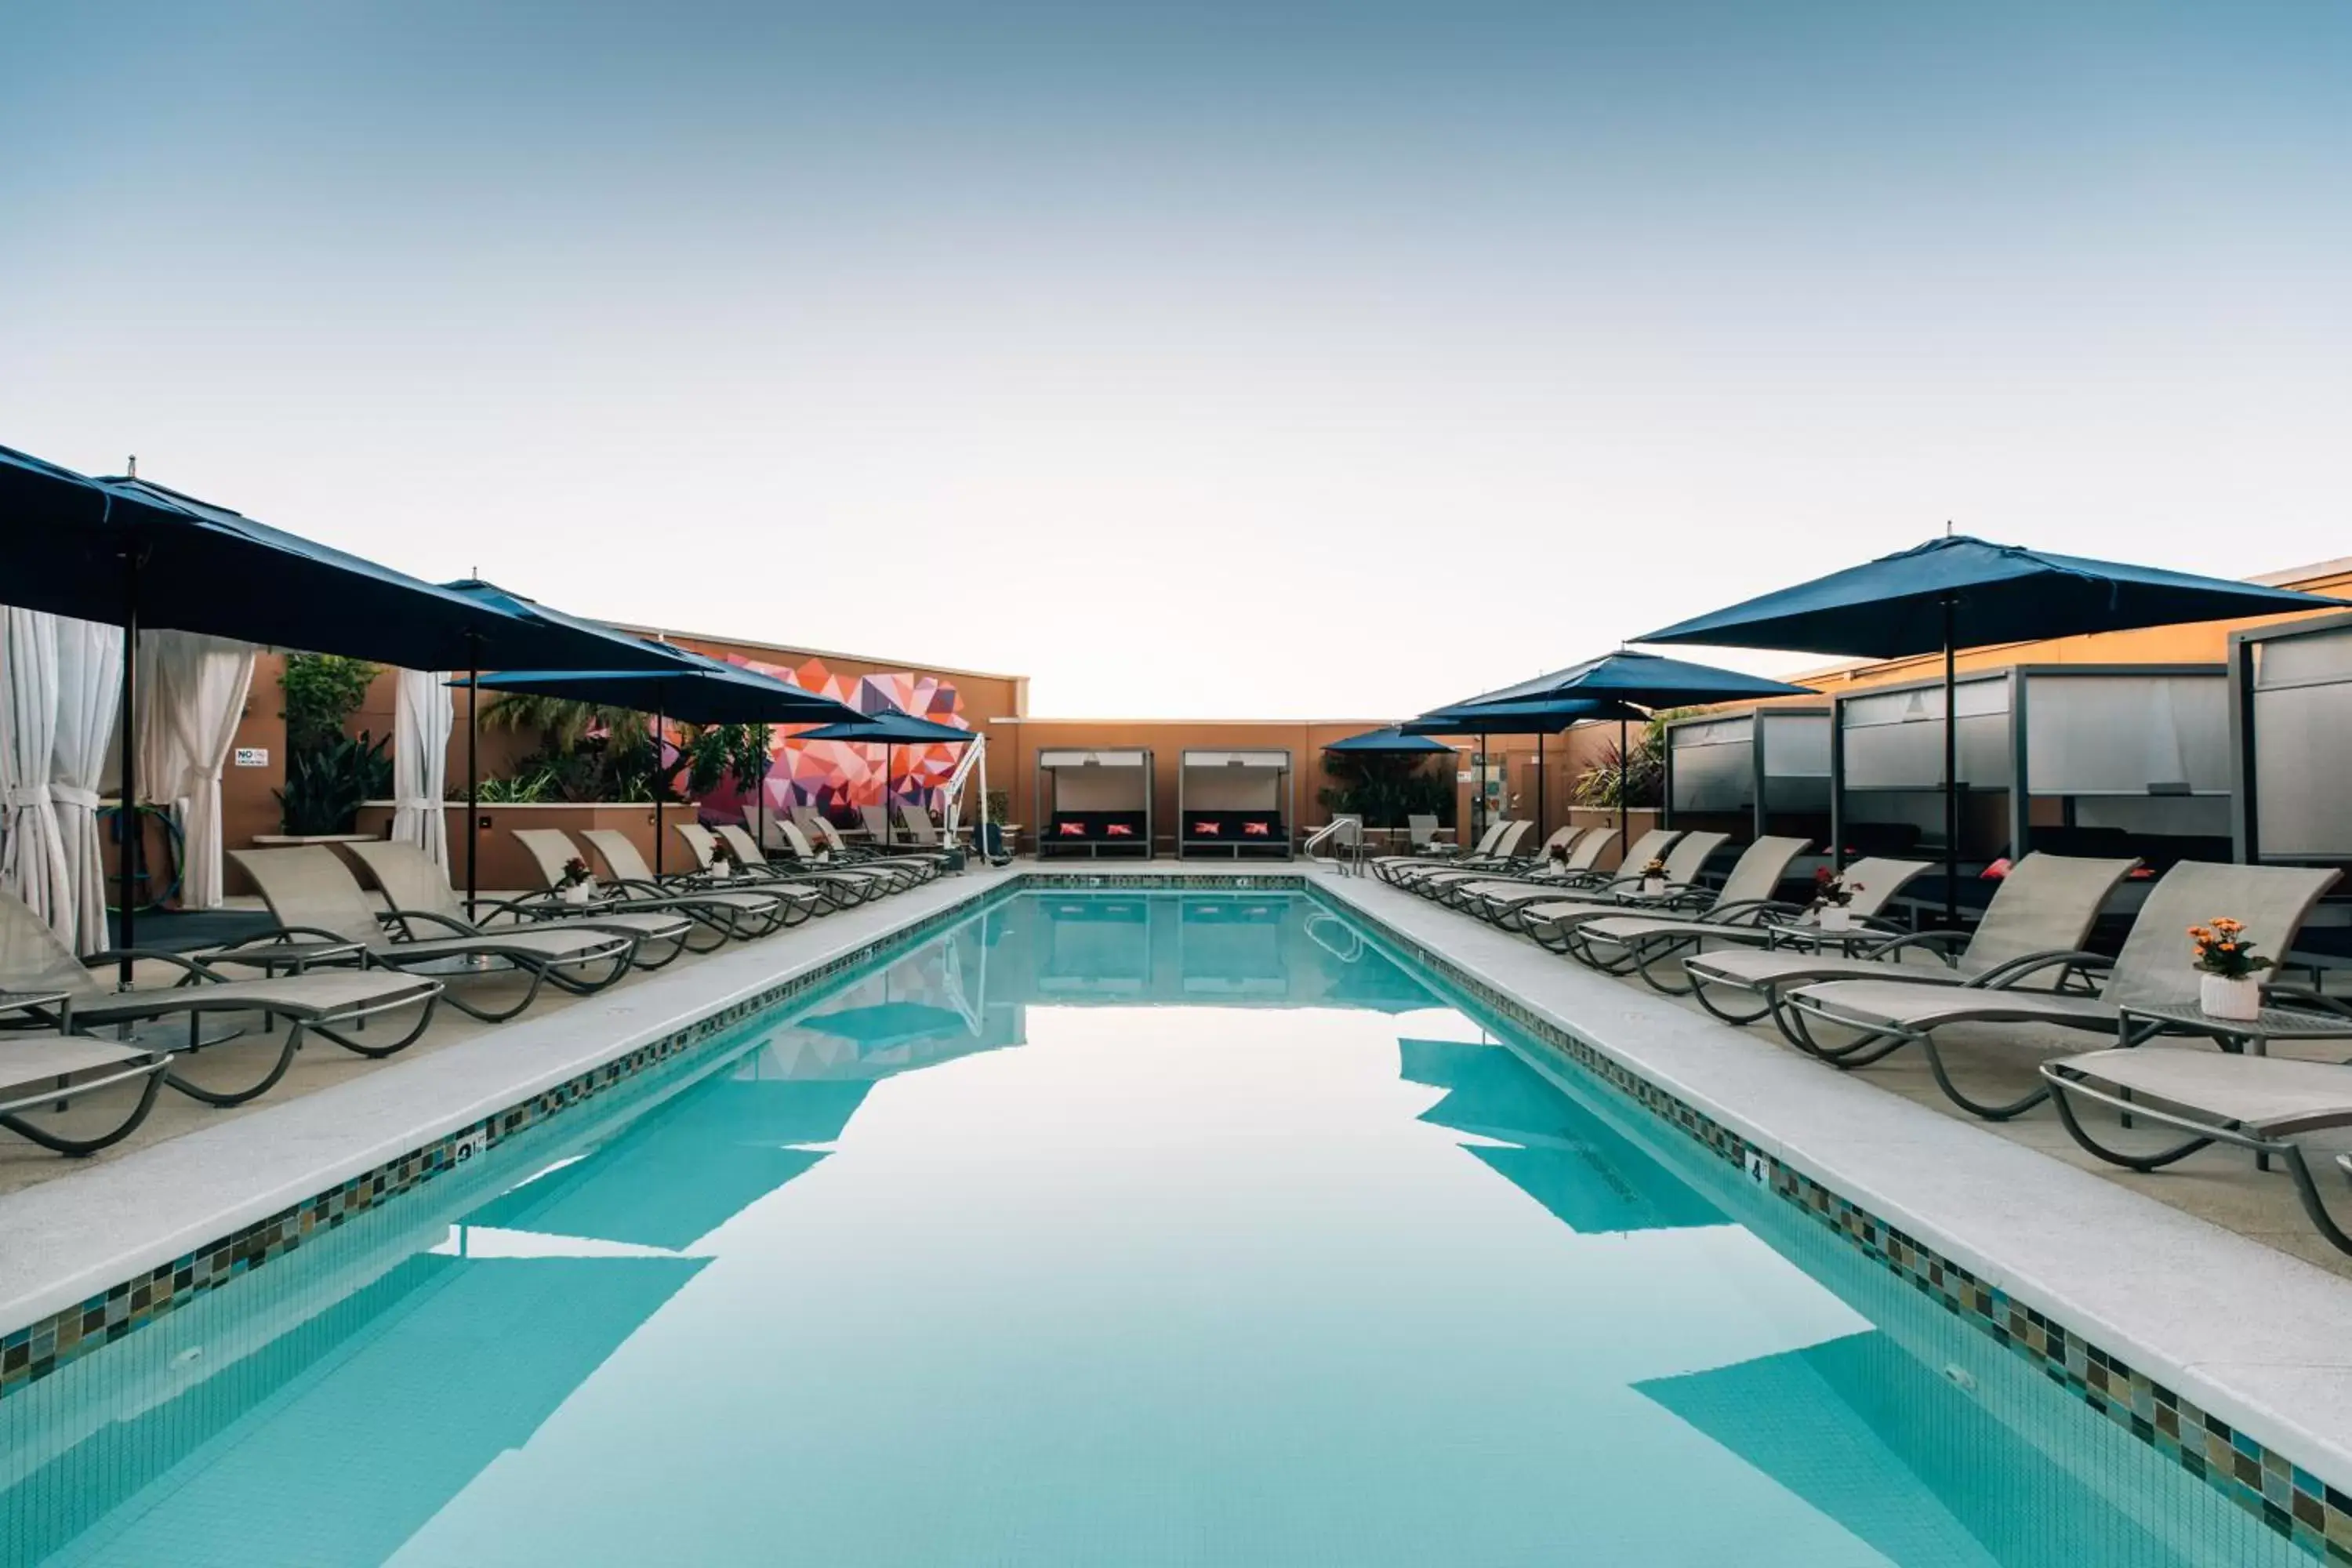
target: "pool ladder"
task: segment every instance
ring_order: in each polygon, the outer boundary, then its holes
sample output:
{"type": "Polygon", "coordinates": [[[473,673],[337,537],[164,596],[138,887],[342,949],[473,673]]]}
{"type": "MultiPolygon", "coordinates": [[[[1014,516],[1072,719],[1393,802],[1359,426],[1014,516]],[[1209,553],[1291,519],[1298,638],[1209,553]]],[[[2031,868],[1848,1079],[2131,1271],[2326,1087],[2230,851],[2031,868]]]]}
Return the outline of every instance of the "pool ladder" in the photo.
{"type": "Polygon", "coordinates": [[[1302,847],[1302,853],[1310,863],[1328,866],[1339,874],[1361,876],[1364,871],[1365,846],[1360,817],[1343,814],[1310,835],[1302,847]],[[1318,854],[1318,848],[1329,851],[1318,854]]]}

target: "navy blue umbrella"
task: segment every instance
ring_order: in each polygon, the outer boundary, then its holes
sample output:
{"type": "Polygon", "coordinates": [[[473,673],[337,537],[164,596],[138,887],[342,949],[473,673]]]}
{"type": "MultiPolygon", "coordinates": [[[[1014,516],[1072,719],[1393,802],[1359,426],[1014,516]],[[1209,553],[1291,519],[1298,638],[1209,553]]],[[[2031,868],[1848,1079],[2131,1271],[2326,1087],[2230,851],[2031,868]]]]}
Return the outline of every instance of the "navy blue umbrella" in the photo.
{"type": "Polygon", "coordinates": [[[1450,752],[1454,749],[1424,735],[1406,733],[1401,726],[1391,726],[1348,737],[1323,747],[1324,752],[1360,755],[1432,755],[1450,752]]]}
{"type": "MultiPolygon", "coordinates": [[[[1587,721],[1616,719],[1621,725],[1621,760],[1622,755],[1623,729],[1628,721],[1646,719],[1640,710],[1620,701],[1591,697],[1566,696],[1517,701],[1457,703],[1425,713],[1400,727],[1405,735],[1469,734],[1478,736],[1483,755],[1486,735],[1525,734],[1537,736],[1538,837],[1545,832],[1542,779],[1543,758],[1542,737],[1587,721]]],[[[1483,800],[1474,798],[1474,831],[1483,832],[1483,800]]]]}
{"type": "Polygon", "coordinates": [[[884,745],[884,843],[891,841],[891,757],[897,744],[964,744],[974,740],[973,732],[917,717],[893,706],[886,706],[876,712],[802,732],[795,739],[845,742],[884,745]]]}
{"type": "Polygon", "coordinates": [[[2340,607],[2343,601],[2252,584],[2036,552],[1962,536],[1949,536],[1647,634],[1636,641],[1769,648],[1887,658],[1941,651],[1944,655],[1946,893],[1948,917],[1957,922],[1958,806],[1953,701],[1956,650],[1966,647],[2175,624],[2340,607]]]}
{"type": "MultiPolygon", "coordinates": [[[[0,594],[8,604],[124,627],[122,689],[120,946],[135,944],[136,802],[136,638],[142,629],[182,630],[429,669],[469,668],[487,663],[571,663],[594,657],[599,643],[573,623],[529,619],[136,478],[94,479],[0,447],[0,522],[10,539],[12,570],[0,594]]],[[[602,662],[642,662],[654,655],[639,654],[602,662]]]]}
{"type": "MultiPolygon", "coordinates": [[[[657,760],[665,718],[699,724],[748,723],[806,723],[857,717],[856,709],[786,681],[680,647],[635,638],[669,657],[665,668],[505,670],[451,682],[468,689],[468,817],[474,795],[474,690],[520,692],[628,707],[653,713],[657,760]]],[[[661,787],[657,773],[654,868],[656,879],[662,874],[665,839],[659,818],[661,787]]],[[[761,814],[758,830],[764,840],[764,788],[754,784],[761,814]]],[[[473,837],[469,827],[467,894],[473,896],[473,837]]]]}
{"type": "MultiPolygon", "coordinates": [[[[1740,672],[1620,647],[1617,651],[1471,699],[1459,706],[1477,708],[1577,697],[1601,699],[1650,709],[1812,693],[1809,689],[1740,672]]],[[[1628,718],[1619,716],[1619,828],[1622,837],[1627,826],[1628,718]]]]}

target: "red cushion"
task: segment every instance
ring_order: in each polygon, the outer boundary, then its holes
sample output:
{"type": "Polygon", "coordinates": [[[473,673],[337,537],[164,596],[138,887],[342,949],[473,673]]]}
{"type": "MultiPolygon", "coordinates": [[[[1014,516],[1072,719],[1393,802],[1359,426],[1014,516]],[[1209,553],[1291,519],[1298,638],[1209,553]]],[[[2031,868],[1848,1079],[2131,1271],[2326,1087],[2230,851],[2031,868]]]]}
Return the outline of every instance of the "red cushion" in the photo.
{"type": "Polygon", "coordinates": [[[1196,821],[1193,826],[1193,832],[1196,837],[1213,837],[1220,836],[1222,831],[1222,824],[1213,821],[1196,821]]]}
{"type": "Polygon", "coordinates": [[[1106,834],[1109,837],[1134,837],[1134,829],[1129,824],[1114,822],[1106,825],[1106,834]]]}
{"type": "Polygon", "coordinates": [[[1057,825],[1058,836],[1084,837],[1086,830],[1084,824],[1077,822],[1065,822],[1057,825]]]}
{"type": "Polygon", "coordinates": [[[1270,837],[1272,825],[1262,821],[1250,821],[1244,824],[1244,836],[1270,837]]]}

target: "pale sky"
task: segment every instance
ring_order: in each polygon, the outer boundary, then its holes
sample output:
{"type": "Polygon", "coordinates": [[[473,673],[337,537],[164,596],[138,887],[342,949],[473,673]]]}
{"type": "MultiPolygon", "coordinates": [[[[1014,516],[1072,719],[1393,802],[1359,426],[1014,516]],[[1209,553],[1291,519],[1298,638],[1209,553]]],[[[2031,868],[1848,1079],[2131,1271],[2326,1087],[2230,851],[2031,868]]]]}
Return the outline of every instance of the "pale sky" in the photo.
{"type": "Polygon", "coordinates": [[[137,452],[142,475],[430,578],[481,574],[581,614],[1033,676],[1033,710],[1052,716],[1397,716],[1601,652],[1630,635],[1942,531],[2238,576],[2352,552],[2352,6],[2332,0],[2170,5],[1800,3],[841,5],[72,5],[12,6],[0,81],[0,442],[94,472],[137,452]]]}

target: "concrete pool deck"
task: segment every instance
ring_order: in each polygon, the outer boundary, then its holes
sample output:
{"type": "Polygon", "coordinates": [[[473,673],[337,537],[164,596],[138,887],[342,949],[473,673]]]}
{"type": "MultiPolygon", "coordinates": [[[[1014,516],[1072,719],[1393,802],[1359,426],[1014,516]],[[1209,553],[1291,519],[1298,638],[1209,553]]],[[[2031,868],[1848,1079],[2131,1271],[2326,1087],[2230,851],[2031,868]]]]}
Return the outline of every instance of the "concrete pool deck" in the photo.
{"type": "Polygon", "coordinates": [[[1157,862],[1126,865],[1024,861],[1010,871],[976,869],[752,943],[741,944],[494,1027],[466,1024],[423,1049],[373,1065],[321,1046],[309,1075],[235,1116],[192,1108],[138,1146],[90,1163],[45,1156],[0,1197],[0,1334],[65,1308],[351,1178],[792,976],[809,974],[1032,875],[1179,882],[1243,874],[1296,878],[1499,993],[1925,1245],[2339,1487],[2352,1487],[2352,1281],[2270,1243],[2284,1233],[2264,1205],[2284,1183],[2220,1155],[2189,1186],[2177,1172],[2121,1181],[2065,1160],[2053,1119],[2039,1113],[2004,1131],[1962,1120],[1926,1102],[1904,1071],[1841,1074],[1789,1049],[1767,1032],[1734,1028],[1636,983],[1612,979],[1387,885],[1291,863],[1157,862]],[[2226,1187],[2256,1224],[2241,1235],[2166,1201],[2177,1192],[2226,1187]]]}

